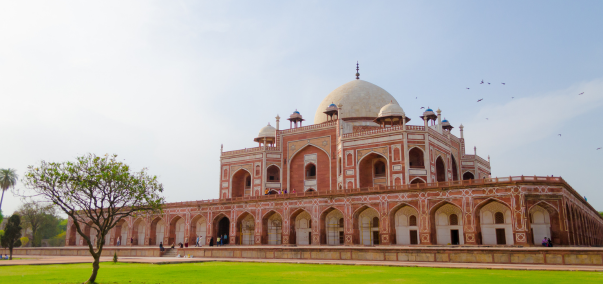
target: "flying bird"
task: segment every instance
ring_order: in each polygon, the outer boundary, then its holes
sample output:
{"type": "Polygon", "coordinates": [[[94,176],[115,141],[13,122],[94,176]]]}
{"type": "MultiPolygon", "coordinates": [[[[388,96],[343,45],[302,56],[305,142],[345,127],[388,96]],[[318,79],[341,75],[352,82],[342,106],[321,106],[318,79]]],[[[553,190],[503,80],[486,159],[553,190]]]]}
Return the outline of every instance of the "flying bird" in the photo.
{"type": "Polygon", "coordinates": [[[600,147],[595,150],[598,150],[603,149],[600,147]]]}
{"type": "Polygon", "coordinates": [[[480,84],[484,84],[484,81],[482,79],[480,84]]]}
{"type": "Polygon", "coordinates": [[[476,102],[481,102],[483,99],[484,98],[480,99],[476,102]]]}
{"type": "Polygon", "coordinates": [[[581,93],[577,95],[581,95],[585,93],[583,92],[581,93]]]}
{"type": "Polygon", "coordinates": [[[514,99],[514,97],[511,98],[514,99]]]}
{"type": "Polygon", "coordinates": [[[506,85],[506,83],[502,83],[502,85],[506,85]]]}
{"type": "Polygon", "coordinates": [[[489,85],[492,83],[488,82],[488,86],[489,85]]]}
{"type": "Polygon", "coordinates": [[[561,137],[562,135],[563,134],[559,134],[557,135],[561,137]]]}
{"type": "Polygon", "coordinates": [[[424,109],[424,107],[419,108],[422,109],[424,109]]]}
{"type": "Polygon", "coordinates": [[[471,88],[467,88],[465,89],[469,89],[471,88]]]}
{"type": "Polygon", "coordinates": [[[488,120],[488,118],[485,119],[488,120]]]}
{"type": "Polygon", "coordinates": [[[418,97],[415,98],[418,99],[418,97]]]}

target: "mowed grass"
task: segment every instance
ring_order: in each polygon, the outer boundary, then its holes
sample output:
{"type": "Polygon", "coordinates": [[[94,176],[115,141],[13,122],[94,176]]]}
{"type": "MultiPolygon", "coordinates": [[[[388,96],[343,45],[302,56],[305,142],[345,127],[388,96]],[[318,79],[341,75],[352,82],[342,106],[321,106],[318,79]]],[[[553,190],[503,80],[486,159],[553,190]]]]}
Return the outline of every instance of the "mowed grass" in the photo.
{"type": "MultiPolygon", "coordinates": [[[[393,283],[502,283],[510,284],[528,283],[582,283],[603,283],[603,273],[597,272],[495,270],[483,269],[458,269],[368,266],[287,264],[218,262],[167,264],[162,265],[117,263],[102,263],[96,283],[261,283],[393,283]]],[[[0,283],[83,283],[91,274],[91,264],[66,264],[62,265],[9,266],[0,266],[0,283]]]]}

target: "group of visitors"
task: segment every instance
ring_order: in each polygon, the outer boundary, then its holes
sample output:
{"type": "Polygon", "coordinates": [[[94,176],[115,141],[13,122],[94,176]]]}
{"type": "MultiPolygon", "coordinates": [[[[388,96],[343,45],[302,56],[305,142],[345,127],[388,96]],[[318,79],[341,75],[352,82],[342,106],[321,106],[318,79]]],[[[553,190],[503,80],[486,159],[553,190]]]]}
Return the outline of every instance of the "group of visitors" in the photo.
{"type": "Polygon", "coordinates": [[[6,256],[2,256],[2,254],[0,254],[0,259],[3,260],[9,260],[9,255],[7,254],[4,255],[6,256]]]}
{"type": "MultiPolygon", "coordinates": [[[[277,195],[278,194],[286,194],[288,193],[287,189],[283,190],[281,189],[275,190],[277,189],[272,189],[272,190],[268,188],[266,188],[264,192],[265,195],[273,194],[275,194],[270,192],[275,191],[277,195]]],[[[293,193],[295,193],[294,191],[293,193]]]]}
{"type": "Polygon", "coordinates": [[[549,247],[553,247],[553,246],[552,242],[550,238],[544,237],[544,239],[542,241],[542,246],[549,247]]]}
{"type": "Polygon", "coordinates": [[[203,236],[198,236],[196,239],[195,247],[202,247],[203,241],[203,236]]]}
{"type": "MultiPolygon", "coordinates": [[[[221,236],[218,236],[216,239],[216,246],[223,246],[225,243],[228,244],[228,236],[229,235],[225,234],[221,236]]],[[[214,239],[215,238],[211,237],[209,242],[209,246],[213,246],[214,244],[214,239]]]]}

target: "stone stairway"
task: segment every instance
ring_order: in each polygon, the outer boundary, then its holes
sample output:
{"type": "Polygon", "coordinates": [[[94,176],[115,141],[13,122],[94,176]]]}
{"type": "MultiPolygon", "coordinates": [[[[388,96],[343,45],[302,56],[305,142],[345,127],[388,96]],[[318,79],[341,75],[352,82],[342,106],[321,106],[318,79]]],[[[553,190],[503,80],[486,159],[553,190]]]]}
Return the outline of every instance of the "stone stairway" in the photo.
{"type": "Polygon", "coordinates": [[[163,257],[176,257],[178,253],[177,254],[177,249],[166,248],[164,253],[160,256],[163,257]]]}

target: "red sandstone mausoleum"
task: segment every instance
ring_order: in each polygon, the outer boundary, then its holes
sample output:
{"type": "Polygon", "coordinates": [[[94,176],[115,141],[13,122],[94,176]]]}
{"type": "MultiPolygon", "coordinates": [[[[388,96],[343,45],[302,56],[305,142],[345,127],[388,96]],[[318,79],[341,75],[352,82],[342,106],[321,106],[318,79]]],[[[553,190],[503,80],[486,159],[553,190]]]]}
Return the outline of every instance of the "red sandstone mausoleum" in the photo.
{"type": "MultiPolygon", "coordinates": [[[[358,78],[356,73],[356,79],[335,89],[319,105],[312,125],[303,125],[303,116],[297,110],[288,117],[290,129],[280,129],[280,117],[276,116],[275,127],[268,125],[262,128],[255,140],[259,147],[221,152],[219,199],[165,204],[163,214],[123,220],[106,238],[107,245],[116,245],[119,237],[121,245],[148,246],[186,242],[192,245],[199,236],[207,245],[211,237],[227,235],[231,245],[322,245],[326,246],[381,245],[539,245],[544,237],[551,238],[554,245],[577,246],[603,245],[603,218],[561,177],[520,176],[492,178],[489,159],[466,153],[463,126],[459,125],[460,137],[451,134],[452,124],[443,118],[440,110],[427,109],[421,117],[411,118],[419,122],[413,125],[394,97],[382,88],[358,78]]],[[[66,241],[69,246],[84,246],[70,219],[66,241]]],[[[96,239],[94,229],[85,225],[85,233],[96,239]]]]}

